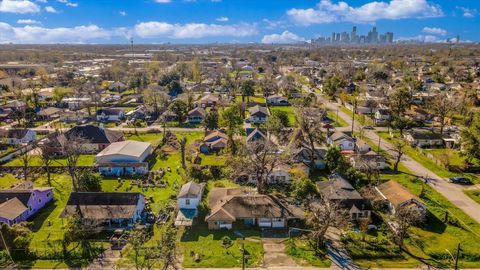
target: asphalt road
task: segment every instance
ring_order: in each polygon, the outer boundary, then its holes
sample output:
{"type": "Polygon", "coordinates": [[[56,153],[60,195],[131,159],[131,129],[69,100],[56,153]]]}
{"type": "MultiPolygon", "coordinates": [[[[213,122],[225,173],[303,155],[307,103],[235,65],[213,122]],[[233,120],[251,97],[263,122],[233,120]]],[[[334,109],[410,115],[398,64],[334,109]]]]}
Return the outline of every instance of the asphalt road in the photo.
{"type": "MultiPolygon", "coordinates": [[[[433,188],[445,197],[451,202],[475,220],[480,223],[480,205],[464,194],[462,187],[448,182],[447,180],[437,175],[405,154],[402,158],[402,164],[419,177],[424,177],[429,178],[428,185],[433,188]]],[[[378,142],[380,138],[380,148],[382,149],[394,157],[393,145],[379,137],[374,130],[364,130],[364,136],[374,142],[378,142]]],[[[339,105],[325,100],[320,97],[323,104],[329,109],[333,111],[336,111],[339,105]]],[[[337,115],[348,123],[352,123],[352,117],[345,113],[339,110],[337,115]]],[[[358,131],[361,127],[360,123],[355,122],[354,127],[355,131],[358,131]]],[[[347,128],[342,128],[339,130],[351,130],[351,126],[347,128]]]]}

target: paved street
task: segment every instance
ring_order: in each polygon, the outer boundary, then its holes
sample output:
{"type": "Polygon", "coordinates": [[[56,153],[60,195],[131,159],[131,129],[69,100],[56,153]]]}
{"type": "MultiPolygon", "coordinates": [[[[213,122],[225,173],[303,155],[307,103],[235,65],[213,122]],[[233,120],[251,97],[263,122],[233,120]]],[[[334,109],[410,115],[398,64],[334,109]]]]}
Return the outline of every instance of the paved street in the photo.
{"type": "MultiPolygon", "coordinates": [[[[464,194],[462,187],[448,182],[420,164],[407,155],[404,155],[402,159],[402,164],[419,177],[427,177],[432,180],[427,184],[436,190],[459,208],[469,215],[478,222],[480,222],[480,205],[464,194]]],[[[380,138],[380,148],[384,150],[391,155],[394,155],[393,147],[390,143],[380,138]]],[[[374,130],[364,130],[364,136],[374,142],[378,142],[379,137],[374,130]]],[[[320,98],[327,108],[333,111],[337,111],[338,105],[320,98]]],[[[339,110],[337,115],[348,123],[352,123],[352,118],[347,114],[339,110]]],[[[357,121],[356,121],[354,127],[357,132],[361,126],[357,121]]],[[[351,126],[347,128],[341,128],[344,129],[351,130],[351,126]]]]}

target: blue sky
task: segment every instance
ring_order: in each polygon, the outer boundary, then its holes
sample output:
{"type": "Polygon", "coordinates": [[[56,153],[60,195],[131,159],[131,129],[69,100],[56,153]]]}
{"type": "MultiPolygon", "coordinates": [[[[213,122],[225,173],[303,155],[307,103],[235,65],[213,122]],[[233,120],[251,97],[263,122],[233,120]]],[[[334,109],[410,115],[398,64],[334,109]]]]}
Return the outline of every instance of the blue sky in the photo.
{"type": "Polygon", "coordinates": [[[438,42],[460,35],[461,40],[480,41],[480,0],[474,0],[293,0],[101,0],[0,0],[0,43],[127,43],[132,36],[136,43],[183,43],[242,42],[285,43],[308,40],[314,37],[330,35],[332,31],[350,31],[353,25],[357,25],[359,33],[367,33],[375,24],[380,32],[393,31],[396,39],[414,39],[438,42]]]}

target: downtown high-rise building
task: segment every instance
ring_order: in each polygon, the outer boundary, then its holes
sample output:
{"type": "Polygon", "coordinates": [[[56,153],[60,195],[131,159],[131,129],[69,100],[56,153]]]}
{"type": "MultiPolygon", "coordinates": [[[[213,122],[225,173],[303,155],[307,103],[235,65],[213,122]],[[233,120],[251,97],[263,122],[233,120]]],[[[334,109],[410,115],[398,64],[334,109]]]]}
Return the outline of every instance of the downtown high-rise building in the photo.
{"type": "Polygon", "coordinates": [[[320,37],[316,39],[312,39],[312,45],[318,45],[335,43],[336,44],[390,44],[394,42],[394,32],[388,32],[381,34],[378,32],[376,27],[373,27],[372,30],[367,33],[367,35],[359,35],[357,32],[357,27],[353,26],[351,33],[345,32],[337,33],[333,32],[330,37],[320,37]]]}

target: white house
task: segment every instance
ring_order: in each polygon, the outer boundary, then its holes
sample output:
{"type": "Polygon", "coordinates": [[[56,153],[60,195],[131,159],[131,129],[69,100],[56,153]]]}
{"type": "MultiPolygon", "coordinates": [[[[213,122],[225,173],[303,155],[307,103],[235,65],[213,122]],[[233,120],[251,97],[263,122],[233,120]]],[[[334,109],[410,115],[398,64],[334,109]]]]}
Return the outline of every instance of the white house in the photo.
{"type": "MultiPolygon", "coordinates": [[[[279,165],[281,166],[276,166],[268,176],[268,184],[286,184],[290,183],[291,179],[290,171],[290,167],[286,165],[279,165]]],[[[248,182],[252,184],[256,184],[257,182],[256,176],[257,175],[253,174],[248,177],[248,182]]]]}
{"type": "Polygon", "coordinates": [[[148,162],[144,161],[152,154],[153,150],[150,143],[134,141],[123,141],[117,142],[111,144],[95,156],[95,163],[101,174],[110,176],[131,175],[140,175],[149,173],[148,162]]]}
{"type": "Polygon", "coordinates": [[[76,110],[80,109],[84,107],[89,103],[91,102],[91,98],[86,97],[84,98],[64,98],[60,101],[63,101],[61,102],[67,104],[68,108],[71,110],[76,110]]]}
{"type": "Polygon", "coordinates": [[[198,212],[197,210],[198,206],[201,202],[203,194],[204,188],[204,184],[198,184],[192,181],[191,181],[183,185],[177,197],[177,206],[179,210],[175,222],[175,226],[191,226],[193,222],[193,219],[197,216],[198,212]]]}
{"type": "Polygon", "coordinates": [[[335,145],[339,147],[343,151],[354,151],[355,149],[355,142],[353,138],[346,134],[342,132],[333,132],[327,139],[327,143],[331,145],[335,145]]]}
{"type": "Polygon", "coordinates": [[[60,118],[60,121],[63,122],[81,122],[88,119],[88,113],[83,111],[77,110],[79,111],[73,111],[67,110],[59,114],[60,118]]]}
{"type": "Polygon", "coordinates": [[[104,122],[117,122],[121,120],[121,119],[125,117],[125,113],[124,110],[116,108],[107,108],[105,109],[101,109],[97,111],[96,115],[97,121],[104,122]]]}
{"type": "Polygon", "coordinates": [[[375,121],[376,125],[385,125],[387,122],[391,120],[391,116],[388,109],[380,108],[375,112],[374,118],[375,116],[375,121]]]}
{"type": "Polygon", "coordinates": [[[354,168],[359,169],[371,169],[382,170],[386,168],[386,158],[382,155],[380,155],[372,151],[369,152],[365,154],[359,154],[351,155],[350,158],[350,162],[354,168]]]}
{"type": "Polygon", "coordinates": [[[0,129],[0,136],[3,140],[5,144],[9,145],[13,145],[26,144],[36,139],[36,132],[30,129],[14,129],[6,130],[2,129],[1,131],[0,129]]]}
{"type": "Polygon", "coordinates": [[[277,106],[282,106],[289,105],[288,99],[280,95],[271,95],[266,98],[266,101],[268,105],[277,106]]]}
{"type": "Polygon", "coordinates": [[[426,147],[439,146],[443,146],[443,139],[441,135],[428,131],[417,131],[413,130],[411,131],[407,131],[404,135],[405,140],[412,146],[415,147],[426,147]]]}

